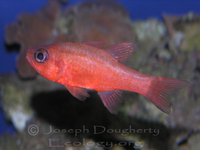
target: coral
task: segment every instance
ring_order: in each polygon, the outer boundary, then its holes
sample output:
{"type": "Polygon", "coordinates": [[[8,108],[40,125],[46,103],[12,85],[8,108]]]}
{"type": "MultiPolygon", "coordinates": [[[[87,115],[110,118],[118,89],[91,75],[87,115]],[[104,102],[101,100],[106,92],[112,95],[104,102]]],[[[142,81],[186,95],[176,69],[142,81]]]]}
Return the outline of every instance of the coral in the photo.
{"type": "Polygon", "coordinates": [[[135,31],[136,36],[139,41],[150,40],[150,39],[155,42],[159,42],[162,37],[166,35],[166,29],[164,23],[160,22],[156,19],[148,19],[150,20],[142,21],[138,21],[134,22],[133,27],[135,31]]]}
{"type": "Polygon", "coordinates": [[[200,42],[199,44],[200,38],[200,32],[199,28],[200,24],[200,20],[199,22],[191,23],[186,25],[183,30],[185,31],[183,31],[184,33],[184,37],[180,46],[180,50],[185,51],[192,51],[194,48],[198,48],[196,49],[200,50],[200,42]]]}
{"type": "Polygon", "coordinates": [[[22,80],[17,76],[13,74],[6,74],[0,76],[0,86],[2,98],[1,99],[2,107],[5,113],[7,120],[10,120],[14,125],[17,130],[20,131],[24,130],[27,121],[29,121],[32,117],[34,113],[33,109],[30,105],[31,101],[31,95],[38,92],[42,90],[49,90],[63,88],[65,88],[60,85],[55,83],[51,83],[51,82],[45,79],[40,76],[36,80],[32,80],[26,81],[27,80],[22,80]]]}
{"type": "Polygon", "coordinates": [[[186,15],[181,16],[163,15],[164,20],[165,20],[168,31],[169,34],[172,40],[171,41],[170,46],[176,51],[178,49],[182,51],[191,51],[195,48],[197,48],[199,50],[200,50],[200,46],[199,42],[200,38],[200,32],[199,28],[200,22],[200,17],[199,15],[192,12],[191,12],[186,15]]]}
{"type": "MultiPolygon", "coordinates": [[[[199,115],[200,111],[199,107],[200,103],[199,99],[200,77],[200,55],[199,36],[200,31],[198,27],[200,20],[198,15],[191,13],[183,16],[165,15],[163,16],[165,23],[161,22],[156,19],[150,19],[143,21],[139,21],[131,22],[128,14],[121,5],[110,1],[94,1],[82,3],[67,8],[65,12],[61,12],[60,4],[52,0],[49,4],[42,9],[36,14],[27,15],[23,14],[19,17],[20,22],[6,27],[6,40],[8,44],[15,42],[20,43],[21,47],[20,55],[18,61],[18,70],[22,77],[30,77],[36,74],[23,60],[26,50],[30,47],[45,44],[55,43],[63,41],[85,42],[92,41],[106,41],[108,45],[124,42],[137,42],[137,49],[127,62],[127,66],[146,74],[157,76],[170,77],[183,79],[189,81],[190,85],[181,90],[174,93],[170,100],[172,107],[172,111],[171,115],[166,115],[158,109],[148,100],[145,97],[135,93],[128,92],[124,92],[124,103],[119,109],[119,114],[115,116],[109,113],[103,105],[96,93],[91,92],[91,97],[84,102],[80,102],[64,90],[65,87],[52,82],[48,81],[40,76],[32,80],[21,80],[15,75],[1,75],[2,80],[0,86],[2,94],[2,106],[7,116],[21,133],[11,139],[12,143],[18,141],[19,146],[26,145],[25,148],[31,148],[27,145],[33,146],[28,142],[24,141],[25,138],[32,139],[32,144],[38,148],[47,147],[43,143],[48,137],[43,136],[30,138],[25,131],[25,125],[27,121],[37,124],[37,118],[35,121],[32,117],[37,117],[46,122],[45,128],[51,123],[53,127],[66,128],[72,128],[77,129],[87,125],[91,132],[87,135],[81,134],[78,138],[89,136],[91,140],[86,139],[91,142],[100,138],[105,141],[126,142],[139,142],[144,148],[161,149],[195,149],[198,145],[199,138],[200,120],[199,115]],[[125,129],[131,126],[134,129],[147,129],[151,127],[158,130],[156,137],[150,133],[133,133],[127,132],[125,136],[119,133],[105,133],[98,135],[94,135],[92,128],[97,125],[112,129],[125,129]],[[37,144],[39,140],[43,141],[37,144]]],[[[7,142],[0,142],[0,146],[12,149],[7,142]]],[[[112,149],[125,149],[123,146],[115,145],[112,149]]],[[[9,137],[1,137],[0,141],[6,141],[9,137]]],[[[127,148],[131,148],[139,143],[134,143],[127,148]]],[[[68,147],[65,149],[79,149],[76,147],[68,147]]],[[[67,135],[68,140],[72,141],[74,139],[67,135]]],[[[65,139],[62,134],[60,139],[65,139]]],[[[56,136],[52,133],[52,137],[56,136]]]]}
{"type": "MultiPolygon", "coordinates": [[[[199,114],[199,108],[200,102],[197,98],[200,96],[198,92],[199,88],[199,56],[200,54],[198,46],[195,47],[196,43],[195,42],[191,43],[192,50],[184,51],[181,50],[181,46],[177,47],[177,51],[175,53],[173,47],[169,44],[176,43],[173,35],[168,41],[167,36],[166,34],[160,41],[157,45],[154,39],[143,40],[138,40],[138,49],[140,49],[140,52],[136,51],[130,59],[133,61],[129,61],[129,66],[134,66],[138,71],[146,74],[158,76],[178,78],[186,80],[190,82],[190,85],[181,90],[174,93],[172,97],[171,96],[172,111],[171,115],[167,115],[158,110],[154,105],[143,96],[129,93],[125,93],[124,99],[127,101],[120,109],[121,112],[125,113],[130,116],[146,120],[155,122],[159,122],[165,125],[166,127],[174,129],[175,128],[182,128],[187,130],[187,132],[200,130],[199,121],[200,121],[199,114]]],[[[188,29],[183,31],[195,33],[194,32],[195,29],[198,35],[198,28],[188,28],[188,27],[188,22],[182,22],[182,29],[188,29]]],[[[185,36],[189,36],[183,32],[181,33],[184,34],[184,41],[191,41],[185,36]]],[[[198,19],[191,23],[198,25],[198,19]]],[[[196,38],[198,41],[198,36],[196,38]]]]}
{"type": "Polygon", "coordinates": [[[2,104],[3,108],[8,120],[11,120],[17,130],[22,131],[25,127],[27,121],[30,120],[33,114],[33,111],[30,106],[28,102],[30,98],[30,89],[20,90],[22,89],[20,89],[12,83],[8,83],[1,85],[2,92],[1,90],[2,95],[2,104]]]}
{"type": "Polygon", "coordinates": [[[41,45],[68,41],[75,42],[102,41],[106,41],[108,45],[112,45],[118,43],[130,41],[134,41],[134,36],[133,31],[131,27],[131,22],[128,14],[124,8],[119,4],[109,1],[95,1],[87,2],[80,4],[72,6],[67,9],[65,13],[62,13],[60,4],[55,0],[51,0],[48,4],[40,10],[39,10],[37,14],[21,14],[18,19],[18,22],[6,26],[6,35],[5,35],[7,44],[19,43],[21,47],[19,56],[17,62],[17,68],[20,76],[24,78],[36,76],[35,70],[29,65],[25,58],[26,52],[29,48],[41,45]]]}
{"type": "Polygon", "coordinates": [[[169,149],[178,150],[195,150],[199,149],[199,145],[200,137],[199,131],[198,133],[194,133],[192,132],[188,133],[184,131],[180,132],[179,130],[179,132],[175,131],[172,137],[171,137],[169,142],[173,143],[169,146],[169,149]]]}
{"type": "Polygon", "coordinates": [[[5,36],[7,44],[11,44],[16,43],[20,44],[21,47],[19,56],[17,60],[17,67],[18,71],[22,78],[23,77],[32,77],[36,75],[36,72],[25,59],[26,53],[27,50],[32,47],[41,45],[51,43],[52,38],[54,37],[53,32],[54,27],[58,17],[60,16],[61,10],[59,3],[55,0],[52,0],[36,14],[21,14],[18,18],[18,22],[16,22],[11,25],[7,25],[6,28],[6,34],[5,36]]]}
{"type": "Polygon", "coordinates": [[[102,41],[106,41],[108,46],[109,45],[113,45],[118,43],[130,41],[134,41],[134,34],[133,30],[131,26],[131,22],[128,14],[124,8],[119,4],[115,3],[111,1],[95,1],[91,2],[87,2],[76,5],[71,7],[66,10],[66,17],[73,15],[74,16],[72,28],[72,32],[74,33],[76,38],[76,42],[102,41]]]}
{"type": "Polygon", "coordinates": [[[168,30],[169,36],[172,37],[174,36],[175,29],[174,26],[175,22],[176,22],[181,19],[181,16],[175,15],[171,15],[163,14],[163,18],[165,22],[166,26],[168,30]]]}
{"type": "MultiPolygon", "coordinates": [[[[0,137],[0,149],[9,150],[36,150],[34,149],[43,150],[50,150],[48,149],[57,150],[78,150],[83,149],[94,150],[103,150],[103,148],[99,146],[98,148],[97,144],[93,140],[86,138],[85,137],[83,142],[83,140],[81,141],[77,138],[73,138],[68,134],[58,133],[56,134],[53,132],[46,134],[46,130],[51,126],[49,125],[34,118],[35,119],[33,119],[27,123],[26,130],[20,133],[16,133],[16,134],[12,136],[8,134],[4,134],[4,135],[0,137]],[[31,134],[33,133],[30,131],[36,131],[35,134],[31,134]],[[34,126],[33,130],[30,128],[34,126]]],[[[53,131],[56,128],[52,128],[53,131]]]]}

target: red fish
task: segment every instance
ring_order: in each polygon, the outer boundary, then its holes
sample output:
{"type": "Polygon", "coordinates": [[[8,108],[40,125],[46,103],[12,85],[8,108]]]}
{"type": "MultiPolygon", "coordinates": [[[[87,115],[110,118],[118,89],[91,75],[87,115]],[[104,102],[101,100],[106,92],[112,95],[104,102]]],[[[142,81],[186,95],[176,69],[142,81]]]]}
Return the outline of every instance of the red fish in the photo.
{"type": "Polygon", "coordinates": [[[170,94],[171,94],[176,90],[188,85],[188,81],[172,78],[151,76],[136,71],[120,63],[126,60],[129,55],[135,50],[135,45],[132,43],[122,43],[103,49],[99,48],[107,44],[104,42],[93,42],[81,43],[64,42],[51,45],[41,46],[29,49],[26,58],[35,70],[45,78],[61,84],[65,86],[73,96],[80,100],[84,100],[89,96],[87,89],[95,90],[97,91],[105,106],[111,113],[117,113],[117,108],[121,103],[121,94],[120,90],[132,91],[141,94],[151,101],[159,109],[167,114],[171,114],[171,109],[169,103],[170,94]]]}

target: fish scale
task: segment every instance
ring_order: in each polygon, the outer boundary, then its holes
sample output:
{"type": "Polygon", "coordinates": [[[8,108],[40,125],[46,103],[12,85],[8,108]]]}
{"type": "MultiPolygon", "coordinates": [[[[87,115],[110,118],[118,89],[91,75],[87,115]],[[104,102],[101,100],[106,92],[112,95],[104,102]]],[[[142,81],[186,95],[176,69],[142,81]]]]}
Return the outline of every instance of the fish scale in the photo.
{"type": "Polygon", "coordinates": [[[80,100],[85,100],[89,95],[86,89],[92,90],[96,90],[102,100],[104,105],[110,112],[115,114],[117,113],[117,109],[120,105],[122,101],[120,90],[124,90],[139,93],[147,98],[159,109],[167,114],[171,114],[171,109],[169,103],[170,95],[177,90],[186,86],[190,83],[187,81],[174,78],[158,77],[144,74],[130,68],[120,63],[126,61],[129,55],[136,50],[136,45],[133,43],[122,43],[114,45],[105,49],[101,49],[101,47],[105,46],[106,42],[97,41],[95,42],[75,43],[69,42],[65,42],[31,48],[27,51],[26,58],[27,60],[35,70],[45,78],[63,84],[73,96],[80,100]]]}

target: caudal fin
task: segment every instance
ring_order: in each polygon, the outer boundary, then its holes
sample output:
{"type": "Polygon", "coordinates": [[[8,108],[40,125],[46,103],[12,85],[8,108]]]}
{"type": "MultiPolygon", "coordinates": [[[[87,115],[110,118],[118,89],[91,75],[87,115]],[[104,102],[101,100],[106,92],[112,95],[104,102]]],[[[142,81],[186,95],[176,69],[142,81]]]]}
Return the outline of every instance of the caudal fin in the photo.
{"type": "Polygon", "coordinates": [[[153,77],[149,90],[147,94],[145,94],[145,98],[146,97],[158,108],[162,111],[166,113],[166,114],[170,114],[171,112],[170,103],[169,105],[170,95],[173,93],[177,90],[182,88],[188,85],[190,83],[187,81],[174,78],[158,77],[153,77]]]}

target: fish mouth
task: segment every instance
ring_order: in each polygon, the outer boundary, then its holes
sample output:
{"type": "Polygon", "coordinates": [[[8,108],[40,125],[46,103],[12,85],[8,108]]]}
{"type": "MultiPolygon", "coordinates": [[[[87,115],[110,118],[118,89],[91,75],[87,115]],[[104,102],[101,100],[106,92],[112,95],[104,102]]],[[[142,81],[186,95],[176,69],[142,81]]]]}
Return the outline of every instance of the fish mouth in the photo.
{"type": "Polygon", "coordinates": [[[26,52],[26,56],[25,57],[27,61],[28,61],[31,66],[33,62],[33,56],[32,58],[33,54],[31,50],[30,52],[30,49],[26,52]]]}
{"type": "Polygon", "coordinates": [[[28,56],[25,57],[28,62],[30,63],[30,60],[28,56]]]}
{"type": "Polygon", "coordinates": [[[27,56],[25,57],[29,64],[33,67],[31,59],[27,56]]]}
{"type": "Polygon", "coordinates": [[[27,54],[26,57],[25,57],[29,64],[35,69],[35,65],[31,59],[27,54]]]}

